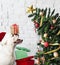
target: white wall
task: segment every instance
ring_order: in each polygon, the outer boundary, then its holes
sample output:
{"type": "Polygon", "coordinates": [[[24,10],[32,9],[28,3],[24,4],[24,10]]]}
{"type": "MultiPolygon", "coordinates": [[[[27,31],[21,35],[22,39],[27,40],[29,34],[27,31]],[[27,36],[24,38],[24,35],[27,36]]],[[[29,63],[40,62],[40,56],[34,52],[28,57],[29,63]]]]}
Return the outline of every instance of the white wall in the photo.
{"type": "Polygon", "coordinates": [[[30,51],[29,55],[34,55],[37,49],[36,50],[37,47],[38,37],[34,30],[34,26],[30,19],[29,19],[27,14],[26,11],[27,7],[28,7],[33,4],[35,6],[33,7],[38,7],[43,8],[48,7],[49,8],[50,6],[51,9],[55,8],[57,13],[58,11],[60,14],[60,0],[0,0],[0,32],[3,31],[9,32],[9,28],[11,24],[16,23],[20,26],[20,38],[24,39],[23,40],[23,43],[19,45],[30,49],[31,49],[31,53],[30,51]]]}

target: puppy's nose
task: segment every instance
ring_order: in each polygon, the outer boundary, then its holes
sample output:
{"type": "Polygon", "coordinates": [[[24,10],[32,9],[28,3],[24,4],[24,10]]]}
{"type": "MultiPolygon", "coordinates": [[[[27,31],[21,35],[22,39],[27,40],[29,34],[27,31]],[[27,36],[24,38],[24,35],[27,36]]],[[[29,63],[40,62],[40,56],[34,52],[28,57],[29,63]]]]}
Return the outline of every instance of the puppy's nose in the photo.
{"type": "Polygon", "coordinates": [[[17,43],[18,44],[23,42],[23,40],[19,39],[18,39],[13,43],[17,43]]]}

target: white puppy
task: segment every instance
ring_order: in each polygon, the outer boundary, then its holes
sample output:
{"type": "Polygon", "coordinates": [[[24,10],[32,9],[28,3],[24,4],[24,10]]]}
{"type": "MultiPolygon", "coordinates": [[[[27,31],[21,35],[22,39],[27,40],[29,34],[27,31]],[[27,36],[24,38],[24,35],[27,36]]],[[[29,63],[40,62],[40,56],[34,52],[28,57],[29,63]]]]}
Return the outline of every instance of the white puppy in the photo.
{"type": "Polygon", "coordinates": [[[11,36],[13,35],[9,34],[6,34],[2,41],[0,43],[0,65],[14,65],[14,47],[15,47],[17,43],[21,43],[23,41],[19,39],[18,40],[18,35],[11,36]]]}

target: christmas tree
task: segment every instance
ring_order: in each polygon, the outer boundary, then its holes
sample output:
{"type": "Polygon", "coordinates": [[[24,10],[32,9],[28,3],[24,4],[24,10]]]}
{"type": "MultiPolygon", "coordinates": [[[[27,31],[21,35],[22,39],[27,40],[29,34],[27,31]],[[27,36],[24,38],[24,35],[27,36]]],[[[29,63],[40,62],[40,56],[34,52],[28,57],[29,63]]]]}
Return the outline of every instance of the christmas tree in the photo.
{"type": "Polygon", "coordinates": [[[38,47],[38,50],[35,56],[35,57],[37,60],[37,61],[35,65],[60,65],[60,18],[59,13],[55,13],[55,9],[54,8],[51,12],[51,8],[44,8],[46,9],[35,8],[34,10],[33,6],[32,4],[32,6],[28,8],[27,13],[28,11],[29,15],[28,17],[31,17],[31,19],[34,24],[36,31],[38,34],[39,37],[40,35],[39,43],[37,43],[38,47]],[[41,46],[43,50],[40,50],[41,46]]]}

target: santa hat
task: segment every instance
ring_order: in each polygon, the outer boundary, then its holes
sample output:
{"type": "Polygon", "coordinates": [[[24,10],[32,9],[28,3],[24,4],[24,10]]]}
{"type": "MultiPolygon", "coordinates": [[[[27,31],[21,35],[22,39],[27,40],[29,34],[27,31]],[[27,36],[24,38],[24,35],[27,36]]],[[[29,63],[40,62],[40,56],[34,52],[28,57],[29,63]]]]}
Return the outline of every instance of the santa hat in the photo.
{"type": "Polygon", "coordinates": [[[1,32],[0,35],[0,40],[1,42],[4,37],[6,33],[7,32],[1,32]]]}

